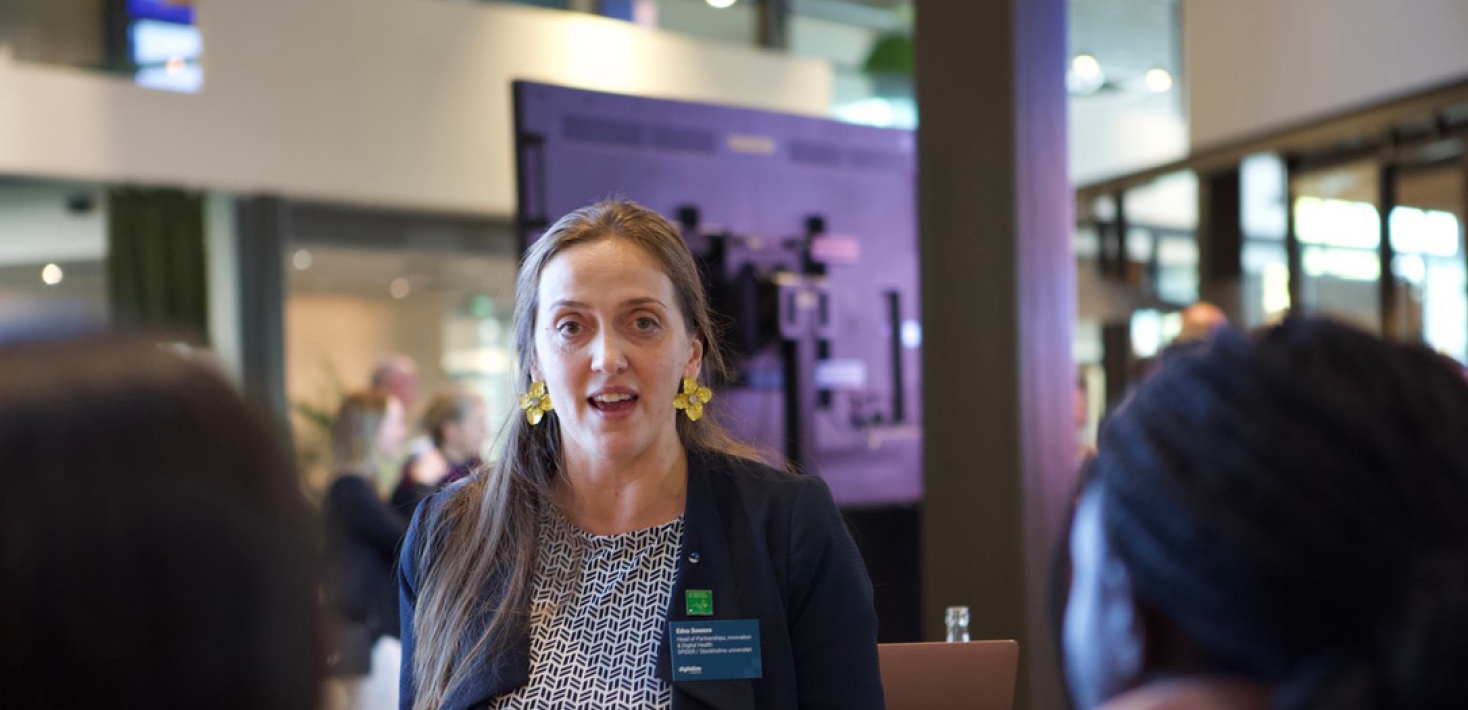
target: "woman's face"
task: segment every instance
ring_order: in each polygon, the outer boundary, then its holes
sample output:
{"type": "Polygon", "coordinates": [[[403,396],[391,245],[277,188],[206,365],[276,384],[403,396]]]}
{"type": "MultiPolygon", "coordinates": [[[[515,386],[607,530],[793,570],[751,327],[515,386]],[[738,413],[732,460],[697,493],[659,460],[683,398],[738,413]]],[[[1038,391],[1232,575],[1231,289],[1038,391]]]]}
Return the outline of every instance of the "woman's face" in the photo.
{"type": "Polygon", "coordinates": [[[560,426],[567,455],[614,461],[632,461],[661,447],[678,447],[674,403],[682,378],[697,377],[704,345],[689,334],[671,282],[656,259],[640,247],[617,237],[571,247],[550,260],[541,272],[534,332],[535,362],[532,374],[546,383],[560,426]]]}
{"type": "MultiPolygon", "coordinates": [[[[446,449],[452,448],[456,455],[472,457],[481,455],[484,444],[488,436],[488,429],[485,406],[481,403],[475,405],[458,421],[447,421],[443,426],[443,436],[446,449]]],[[[465,461],[455,461],[456,465],[465,461]]]]}
{"type": "Polygon", "coordinates": [[[407,429],[403,404],[395,397],[389,397],[387,403],[382,422],[378,430],[376,445],[379,453],[385,456],[391,456],[396,454],[406,434],[407,429]]]}
{"type": "Polygon", "coordinates": [[[1081,710],[1093,708],[1136,684],[1141,677],[1145,648],[1140,618],[1132,596],[1129,574],[1112,550],[1103,523],[1104,498],[1094,482],[1083,494],[1076,510],[1069,542],[1072,576],[1063,629],[1065,672],[1075,706],[1081,710]]]}

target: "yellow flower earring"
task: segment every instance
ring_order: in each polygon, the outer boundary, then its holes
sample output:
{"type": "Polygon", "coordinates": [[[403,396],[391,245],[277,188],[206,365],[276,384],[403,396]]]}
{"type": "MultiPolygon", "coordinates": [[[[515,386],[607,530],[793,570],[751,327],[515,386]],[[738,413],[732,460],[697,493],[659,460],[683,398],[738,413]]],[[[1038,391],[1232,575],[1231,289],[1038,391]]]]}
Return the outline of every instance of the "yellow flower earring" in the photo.
{"type": "Polygon", "coordinates": [[[537,380],[531,383],[531,388],[528,392],[519,396],[519,407],[524,410],[528,423],[533,426],[539,424],[546,413],[552,411],[553,407],[550,397],[546,390],[545,382],[537,380]]]}
{"type": "Polygon", "coordinates": [[[683,391],[676,396],[674,402],[675,409],[683,410],[691,421],[698,421],[703,415],[704,405],[711,401],[713,394],[709,388],[700,386],[695,378],[683,378],[683,391]]]}

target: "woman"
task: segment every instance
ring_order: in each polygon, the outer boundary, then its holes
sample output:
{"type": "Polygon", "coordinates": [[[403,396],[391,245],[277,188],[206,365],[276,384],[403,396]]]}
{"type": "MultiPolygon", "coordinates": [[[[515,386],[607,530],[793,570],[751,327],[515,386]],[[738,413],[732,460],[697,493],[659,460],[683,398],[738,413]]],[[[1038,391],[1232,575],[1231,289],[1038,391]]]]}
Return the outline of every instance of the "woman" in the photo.
{"type": "Polygon", "coordinates": [[[0,604],[0,708],[185,710],[314,710],[321,668],[308,509],[287,456],[267,419],[249,407],[214,370],[142,339],[95,335],[60,341],[0,344],[0,604]]]}
{"type": "Polygon", "coordinates": [[[488,435],[485,402],[476,394],[463,388],[439,393],[429,404],[423,416],[423,424],[431,439],[433,447],[405,462],[401,479],[391,498],[392,508],[405,518],[410,518],[419,503],[434,491],[468,476],[482,463],[480,456],[488,435]]]}
{"type": "Polygon", "coordinates": [[[703,375],[721,376],[723,364],[696,264],[675,228],[657,214],[630,202],[605,202],[566,215],[532,246],[521,263],[514,336],[526,392],[508,429],[504,455],[483,473],[428,500],[416,514],[400,563],[404,651],[403,708],[461,710],[472,707],[789,708],[872,708],[882,703],[870,582],[825,485],[818,478],[792,475],[765,466],[725,434],[704,407],[712,399],[703,375]],[[742,663],[736,670],[695,661],[679,639],[715,626],[758,633],[758,642],[727,643],[721,650],[742,663]]]}
{"type": "Polygon", "coordinates": [[[1457,365],[1419,345],[1391,344],[1331,321],[1291,320],[1252,338],[1227,330],[1199,350],[1172,357],[1108,422],[1077,510],[1071,538],[1073,578],[1064,630],[1067,673],[1077,707],[1121,710],[1282,708],[1378,709],[1462,707],[1468,690],[1468,496],[1468,388],[1457,365]]]}
{"type": "Polygon", "coordinates": [[[336,622],[333,664],[336,675],[346,679],[349,708],[390,708],[396,706],[400,655],[397,596],[392,582],[396,550],[407,523],[380,499],[376,482],[388,457],[396,451],[406,431],[402,405],[389,394],[372,391],[347,395],[341,404],[331,432],[333,463],[338,476],[329,488],[325,501],[329,598],[336,622]]]}

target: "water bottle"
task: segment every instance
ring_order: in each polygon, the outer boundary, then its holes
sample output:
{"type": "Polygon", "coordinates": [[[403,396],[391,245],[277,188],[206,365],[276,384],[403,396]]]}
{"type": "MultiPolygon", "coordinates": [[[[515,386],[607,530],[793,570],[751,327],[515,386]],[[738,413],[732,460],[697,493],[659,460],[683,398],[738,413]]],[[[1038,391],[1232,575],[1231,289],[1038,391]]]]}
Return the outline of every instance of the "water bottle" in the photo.
{"type": "Polygon", "coordinates": [[[951,606],[946,608],[945,619],[947,631],[946,642],[970,642],[969,625],[970,614],[968,606],[951,606]]]}

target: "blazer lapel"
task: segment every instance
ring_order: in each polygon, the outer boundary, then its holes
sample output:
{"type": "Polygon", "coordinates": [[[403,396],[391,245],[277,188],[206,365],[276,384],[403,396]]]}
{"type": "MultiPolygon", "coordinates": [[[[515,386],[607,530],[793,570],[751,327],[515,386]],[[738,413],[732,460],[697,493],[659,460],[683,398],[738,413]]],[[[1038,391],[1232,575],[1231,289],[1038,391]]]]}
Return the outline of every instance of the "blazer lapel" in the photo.
{"type": "MultiPolygon", "coordinates": [[[[714,491],[708,459],[690,452],[688,459],[688,477],[684,518],[684,530],[677,575],[666,616],[668,622],[742,619],[737,585],[722,517],[714,491]],[[712,592],[713,615],[688,615],[686,594],[690,590],[712,592]]],[[[672,684],[674,689],[673,707],[677,710],[708,708],[712,710],[755,710],[752,683],[748,680],[704,680],[673,682],[671,673],[670,630],[665,626],[658,654],[657,674],[665,681],[672,684]]]]}

